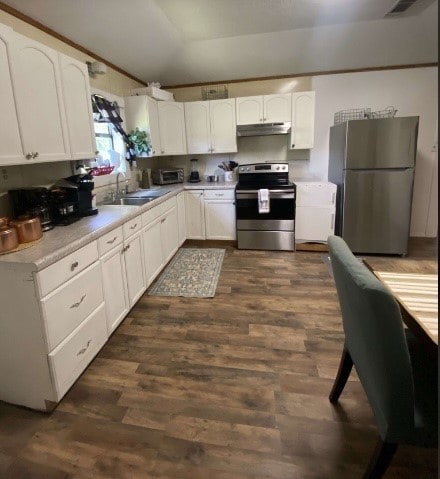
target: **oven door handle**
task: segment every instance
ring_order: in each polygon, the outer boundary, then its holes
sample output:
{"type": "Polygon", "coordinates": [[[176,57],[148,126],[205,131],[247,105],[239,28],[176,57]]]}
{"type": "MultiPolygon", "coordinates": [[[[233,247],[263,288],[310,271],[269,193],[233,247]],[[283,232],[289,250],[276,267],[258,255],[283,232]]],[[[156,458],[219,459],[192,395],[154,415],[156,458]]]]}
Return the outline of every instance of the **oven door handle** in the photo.
{"type": "MultiPolygon", "coordinates": [[[[294,199],[295,195],[294,190],[269,190],[269,196],[271,197],[287,199],[294,199]]],[[[248,199],[255,198],[258,194],[258,190],[248,190],[244,191],[236,191],[236,195],[237,199],[248,199]]]]}

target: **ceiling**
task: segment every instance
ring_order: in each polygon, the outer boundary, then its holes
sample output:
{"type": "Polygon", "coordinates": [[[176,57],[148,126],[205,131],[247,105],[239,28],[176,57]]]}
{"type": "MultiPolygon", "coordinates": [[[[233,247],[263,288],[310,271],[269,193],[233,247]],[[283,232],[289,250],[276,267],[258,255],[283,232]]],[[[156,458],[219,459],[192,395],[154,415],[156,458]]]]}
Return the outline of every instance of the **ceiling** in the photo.
{"type": "Polygon", "coordinates": [[[399,18],[384,18],[385,14],[396,4],[395,0],[111,0],[2,0],[7,4],[146,82],[155,81],[168,85],[195,83],[284,75],[308,72],[437,61],[437,20],[438,0],[419,0],[399,18]]]}

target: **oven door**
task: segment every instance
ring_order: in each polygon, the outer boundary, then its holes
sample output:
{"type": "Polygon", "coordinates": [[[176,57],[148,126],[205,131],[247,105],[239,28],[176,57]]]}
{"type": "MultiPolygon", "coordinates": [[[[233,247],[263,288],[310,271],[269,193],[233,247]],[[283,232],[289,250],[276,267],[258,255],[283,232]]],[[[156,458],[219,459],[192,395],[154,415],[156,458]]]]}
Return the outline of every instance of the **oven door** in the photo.
{"type": "Polygon", "coordinates": [[[258,190],[236,190],[236,208],[237,230],[279,231],[294,231],[295,209],[295,191],[292,189],[275,190],[269,189],[270,207],[268,213],[259,213],[258,194],[258,190]]]}

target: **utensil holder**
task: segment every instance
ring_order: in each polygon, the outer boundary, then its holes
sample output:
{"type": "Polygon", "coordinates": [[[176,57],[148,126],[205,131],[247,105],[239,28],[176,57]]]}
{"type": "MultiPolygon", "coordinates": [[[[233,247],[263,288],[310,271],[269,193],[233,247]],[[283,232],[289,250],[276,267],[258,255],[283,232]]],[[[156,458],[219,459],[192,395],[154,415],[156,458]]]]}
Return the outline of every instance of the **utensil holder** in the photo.
{"type": "Polygon", "coordinates": [[[227,182],[232,182],[233,180],[233,171],[225,171],[224,174],[224,181],[227,182]]]}

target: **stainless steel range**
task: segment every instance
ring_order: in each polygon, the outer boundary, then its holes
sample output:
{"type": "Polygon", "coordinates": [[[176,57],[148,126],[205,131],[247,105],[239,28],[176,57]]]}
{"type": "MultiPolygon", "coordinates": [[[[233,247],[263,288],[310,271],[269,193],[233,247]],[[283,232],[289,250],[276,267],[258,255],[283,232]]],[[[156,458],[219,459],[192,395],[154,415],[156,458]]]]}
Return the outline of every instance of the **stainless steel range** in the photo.
{"type": "Polygon", "coordinates": [[[289,181],[289,167],[287,163],[261,163],[257,164],[240,165],[238,172],[238,183],[236,187],[236,214],[238,249],[282,250],[295,251],[295,198],[296,188],[294,184],[289,181]]]}

